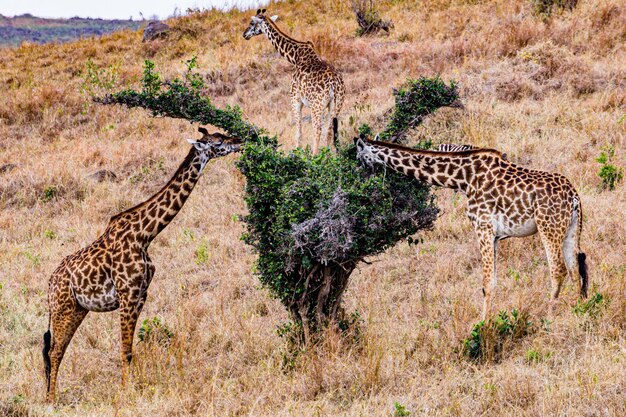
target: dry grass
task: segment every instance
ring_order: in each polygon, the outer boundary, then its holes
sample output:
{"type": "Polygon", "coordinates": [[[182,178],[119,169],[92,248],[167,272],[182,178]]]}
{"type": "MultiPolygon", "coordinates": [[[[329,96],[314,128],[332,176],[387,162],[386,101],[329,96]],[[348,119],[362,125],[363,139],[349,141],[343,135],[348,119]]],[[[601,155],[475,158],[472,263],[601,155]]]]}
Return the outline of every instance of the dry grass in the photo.
{"type": "MultiPolygon", "coordinates": [[[[355,23],[347,2],[318,1],[273,3],[268,9],[281,17],[279,24],[297,38],[314,40],[322,53],[344,73],[348,92],[340,125],[346,141],[363,120],[382,127],[384,113],[392,103],[391,88],[408,76],[441,74],[460,83],[466,109],[440,111],[415,133],[415,138],[497,147],[528,167],[563,172],[579,189],[585,210],[584,247],[588,256],[593,286],[612,301],[596,321],[573,314],[574,286],[568,282],[549,330],[539,330],[508,349],[499,363],[477,365],[462,358],[457,350],[481,312],[479,250],[464,210],[464,198],[445,190],[437,191],[443,214],[421,245],[400,244],[355,273],[344,300],[348,311],[359,310],[364,326],[358,343],[329,333],[325,343],[300,354],[289,371],[283,368],[284,344],[275,331],[289,316],[259,285],[253,274],[254,253],[239,240],[243,225],[233,216],[244,213],[242,178],[233,165],[235,156],[212,162],[183,211],[150,247],[157,272],[141,319],[159,316],[174,334],[170,344],[137,343],[133,382],[124,391],[119,389],[118,323],[116,314],[90,314],[71,343],[60,373],[60,400],[55,410],[45,405],[40,348],[47,321],[46,290],[48,276],[64,256],[89,243],[103,230],[109,216],[144,199],[166,181],[188,149],[184,138],[198,135],[186,122],[151,118],[142,111],[94,106],[80,92],[87,59],[117,73],[116,88],[138,81],[143,60],[150,57],[169,78],[182,71],[182,61],[196,53],[211,85],[208,92],[217,105],[239,103],[253,122],[279,135],[287,148],[294,146],[288,92],[290,68],[263,38],[246,41],[241,37],[250,13],[209,11],[177,19],[170,39],[143,45],[140,33],[127,32],[61,45],[26,45],[0,53],[0,165],[18,165],[0,172],[0,415],[159,416],[213,415],[392,415],[396,401],[416,415],[626,415],[626,363],[626,187],[623,182],[612,192],[600,192],[595,158],[606,143],[616,147],[618,164],[625,165],[626,140],[624,67],[626,7],[617,0],[580,1],[576,9],[544,22],[531,16],[529,2],[440,0],[381,2],[381,12],[396,23],[390,37],[354,38],[355,23]],[[87,177],[100,169],[114,170],[120,182],[97,182],[87,177]],[[207,258],[198,259],[197,249],[207,247],[207,258]]],[[[502,243],[496,304],[499,308],[524,308],[536,324],[547,315],[549,285],[545,257],[538,237],[502,243]]]]}

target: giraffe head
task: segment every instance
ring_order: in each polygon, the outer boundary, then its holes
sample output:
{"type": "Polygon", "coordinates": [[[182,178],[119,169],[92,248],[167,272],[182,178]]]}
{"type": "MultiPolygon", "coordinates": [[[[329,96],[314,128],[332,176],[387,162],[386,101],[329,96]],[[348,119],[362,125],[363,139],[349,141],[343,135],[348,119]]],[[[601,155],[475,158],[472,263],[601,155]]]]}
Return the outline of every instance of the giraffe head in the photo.
{"type": "MultiPolygon", "coordinates": [[[[258,9],[256,15],[252,16],[250,24],[248,28],[244,32],[243,36],[247,41],[253,37],[264,33],[264,27],[266,24],[267,18],[265,14],[266,9],[258,9]]],[[[276,21],[279,17],[277,15],[269,17],[272,21],[276,21]]]]}
{"type": "MultiPolygon", "coordinates": [[[[357,154],[357,159],[363,164],[370,168],[377,164],[384,164],[384,161],[379,154],[378,150],[374,147],[362,136],[356,140],[357,154]]],[[[378,140],[378,135],[377,135],[375,140],[378,140]]]]}
{"type": "Polygon", "coordinates": [[[230,153],[239,151],[241,146],[242,140],[238,138],[234,138],[217,132],[210,134],[204,127],[199,127],[198,131],[204,135],[199,140],[191,139],[187,141],[193,145],[194,158],[193,164],[198,168],[200,174],[210,159],[230,154],[230,153]]]}

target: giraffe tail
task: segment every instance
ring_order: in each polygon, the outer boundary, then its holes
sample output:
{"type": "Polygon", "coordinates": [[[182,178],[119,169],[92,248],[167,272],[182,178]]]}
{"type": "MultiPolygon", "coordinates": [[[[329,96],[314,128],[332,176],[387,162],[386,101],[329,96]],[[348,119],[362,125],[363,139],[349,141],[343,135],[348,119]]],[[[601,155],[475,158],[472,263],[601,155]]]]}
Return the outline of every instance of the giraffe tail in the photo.
{"type": "Polygon", "coordinates": [[[586,261],[586,254],[580,250],[580,240],[582,233],[582,222],[583,224],[582,206],[579,200],[575,200],[574,205],[574,210],[577,217],[577,224],[578,228],[577,233],[577,240],[576,244],[577,250],[577,256],[578,272],[580,280],[581,280],[580,295],[583,298],[587,298],[588,294],[588,286],[589,282],[588,271],[586,261]]]}
{"type": "Polygon", "coordinates": [[[333,143],[336,149],[337,149],[339,144],[338,139],[338,119],[337,117],[333,117],[332,121],[333,137],[333,143]]]}
{"type": "Polygon", "coordinates": [[[49,391],[50,380],[51,366],[51,362],[49,353],[51,348],[51,339],[50,322],[49,318],[48,330],[44,333],[43,338],[43,348],[42,352],[44,364],[44,368],[47,385],[49,391]]]}
{"type": "Polygon", "coordinates": [[[582,252],[577,253],[578,268],[579,274],[581,278],[582,283],[581,288],[581,297],[587,298],[588,294],[588,274],[586,262],[586,254],[582,252]]]}

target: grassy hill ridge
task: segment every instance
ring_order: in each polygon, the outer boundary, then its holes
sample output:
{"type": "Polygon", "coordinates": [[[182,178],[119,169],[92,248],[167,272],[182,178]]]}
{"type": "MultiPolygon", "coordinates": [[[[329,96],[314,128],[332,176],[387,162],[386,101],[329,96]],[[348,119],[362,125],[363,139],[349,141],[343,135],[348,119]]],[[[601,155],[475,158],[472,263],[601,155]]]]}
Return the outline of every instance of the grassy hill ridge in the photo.
{"type": "Polygon", "coordinates": [[[66,19],[39,18],[29,14],[25,14],[12,17],[0,16],[0,47],[7,46],[16,46],[24,42],[44,43],[57,42],[69,42],[83,37],[100,36],[125,29],[136,30],[146,23],[142,21],[118,19],[81,18],[77,17],[66,19]]]}

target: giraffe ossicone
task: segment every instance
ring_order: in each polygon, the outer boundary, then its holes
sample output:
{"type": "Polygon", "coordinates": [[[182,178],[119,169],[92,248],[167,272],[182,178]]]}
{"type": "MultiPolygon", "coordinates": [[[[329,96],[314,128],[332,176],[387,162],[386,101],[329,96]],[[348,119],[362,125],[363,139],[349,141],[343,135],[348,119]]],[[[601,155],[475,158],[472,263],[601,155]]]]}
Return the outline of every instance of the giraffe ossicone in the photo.
{"type": "Polygon", "coordinates": [[[525,237],[539,232],[547,255],[552,285],[551,297],[553,306],[559,294],[565,277],[569,275],[577,286],[581,298],[587,297],[588,279],[586,256],[582,251],[580,245],[583,218],[580,198],[570,181],[561,174],[528,169],[512,163],[501,152],[491,149],[472,148],[459,151],[438,151],[418,150],[390,143],[357,139],[357,158],[368,166],[383,165],[407,176],[434,185],[461,191],[467,196],[467,214],[479,239],[483,270],[483,288],[484,300],[482,318],[486,319],[491,309],[491,295],[496,283],[496,266],[498,242],[509,237],[525,237]]]}
{"type": "Polygon", "coordinates": [[[77,329],[89,311],[106,312],[120,309],[122,381],[126,380],[132,355],[132,342],[138,317],[146,300],[148,288],[155,272],[155,268],[148,254],[148,249],[151,242],[176,216],[190,195],[208,161],[214,158],[238,151],[242,140],[217,133],[211,134],[203,128],[198,129],[204,135],[200,140],[191,140],[191,149],[173,176],[163,188],[144,202],[112,217],[102,235],[88,246],[65,258],[52,274],[49,283],[48,301],[49,307],[49,329],[44,335],[43,357],[47,388],[46,401],[55,401],[57,374],[66,349],[77,329]]]}

